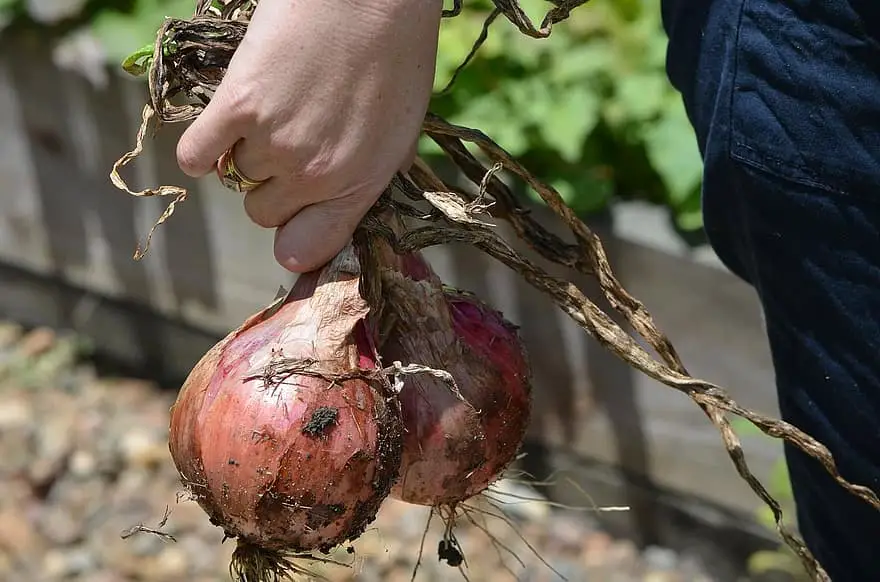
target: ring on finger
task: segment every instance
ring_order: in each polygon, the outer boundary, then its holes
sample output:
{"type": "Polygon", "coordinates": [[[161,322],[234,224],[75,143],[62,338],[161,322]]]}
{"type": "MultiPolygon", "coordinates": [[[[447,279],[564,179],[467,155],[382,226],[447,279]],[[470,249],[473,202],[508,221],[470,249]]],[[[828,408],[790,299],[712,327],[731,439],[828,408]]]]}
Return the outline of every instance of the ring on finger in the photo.
{"type": "Polygon", "coordinates": [[[254,180],[248,177],[238,169],[235,163],[233,154],[234,146],[226,150],[217,161],[217,174],[222,184],[227,188],[236,192],[243,193],[251,191],[263,184],[267,180],[254,180]]]}

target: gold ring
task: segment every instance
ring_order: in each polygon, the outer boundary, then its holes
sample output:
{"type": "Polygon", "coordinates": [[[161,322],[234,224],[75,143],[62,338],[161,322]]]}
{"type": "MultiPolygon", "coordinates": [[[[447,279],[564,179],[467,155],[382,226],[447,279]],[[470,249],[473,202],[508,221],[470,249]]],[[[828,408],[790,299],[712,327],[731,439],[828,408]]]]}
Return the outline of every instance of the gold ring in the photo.
{"type": "Polygon", "coordinates": [[[266,180],[257,181],[249,178],[242,173],[235,165],[233,153],[233,146],[224,152],[218,160],[217,165],[217,174],[222,184],[227,188],[234,191],[242,193],[251,191],[263,184],[266,180]]]}

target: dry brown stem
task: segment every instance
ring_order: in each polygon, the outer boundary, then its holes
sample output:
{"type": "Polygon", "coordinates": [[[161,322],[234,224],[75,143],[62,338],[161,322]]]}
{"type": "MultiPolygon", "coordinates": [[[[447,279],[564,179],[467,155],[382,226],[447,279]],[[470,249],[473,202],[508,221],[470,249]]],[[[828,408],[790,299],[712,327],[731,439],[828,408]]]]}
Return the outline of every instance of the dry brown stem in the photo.
{"type": "MultiPolygon", "coordinates": [[[[720,386],[690,376],[668,338],[657,327],[644,305],[627,292],[614,275],[599,237],[582,222],[551,187],[541,182],[484,133],[473,129],[452,125],[435,115],[427,115],[422,130],[436,142],[464,176],[479,189],[476,196],[444,182],[419,160],[407,175],[397,175],[381,200],[363,221],[354,239],[361,252],[365,275],[371,273],[370,238],[380,237],[400,253],[452,242],[470,244],[509,267],[549,297],[585,331],[635,369],[693,399],[719,431],[726,450],[741,477],[773,511],[781,538],[798,555],[813,580],[828,581],[828,575],[799,538],[786,526],[780,506],[749,469],[741,444],[725,414],[730,413],[748,420],[768,436],[782,439],[818,460],[842,487],[879,510],[880,500],[870,488],[848,482],[840,474],[828,448],[791,424],[741,407],[720,386]],[[542,258],[597,280],[607,300],[659,357],[653,356],[570,281],[549,274],[508,244],[481,215],[508,222],[516,236],[542,258]],[[571,232],[574,243],[567,243],[534,220],[520,201],[496,174],[499,168],[528,184],[571,232]],[[402,230],[388,225],[388,213],[419,224],[402,230]],[[467,143],[477,147],[478,155],[469,150],[467,143]]],[[[135,196],[176,196],[158,222],[166,220],[186,195],[186,191],[173,185],[133,192],[119,175],[120,170],[140,153],[149,128],[155,123],[182,122],[194,118],[209,101],[244,33],[256,0],[233,0],[221,4],[214,0],[201,0],[193,20],[167,19],[160,30],[148,76],[150,97],[134,150],[125,154],[113,167],[111,178],[116,186],[135,196]],[[176,106],[171,100],[183,94],[190,102],[176,106]]],[[[531,22],[515,0],[496,0],[492,19],[500,13],[527,35],[538,39],[550,35],[552,26],[568,17],[570,11],[587,0],[556,0],[538,28],[531,22]]],[[[379,302],[378,278],[364,277],[362,294],[379,302]]],[[[462,7],[458,1],[444,16],[455,16],[462,7]]]]}
{"type": "Polygon", "coordinates": [[[123,539],[127,539],[139,533],[145,533],[154,535],[165,541],[176,542],[176,538],[172,534],[162,531],[167,523],[171,513],[170,507],[166,507],[164,515],[155,528],[149,527],[141,523],[124,530],[119,536],[123,539]]]}

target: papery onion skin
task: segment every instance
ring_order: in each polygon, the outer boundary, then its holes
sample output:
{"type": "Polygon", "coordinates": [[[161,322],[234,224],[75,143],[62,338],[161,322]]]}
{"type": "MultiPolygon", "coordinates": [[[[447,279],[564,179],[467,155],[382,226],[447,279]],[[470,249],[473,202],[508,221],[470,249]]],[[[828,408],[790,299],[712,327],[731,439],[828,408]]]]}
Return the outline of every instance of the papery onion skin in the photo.
{"type": "Polygon", "coordinates": [[[209,351],[193,369],[172,409],[170,446],[172,457],[185,484],[215,525],[223,528],[227,536],[236,537],[261,548],[294,552],[324,551],[359,536],[375,517],[399,470],[402,443],[400,413],[386,386],[372,371],[376,366],[375,352],[365,322],[369,308],[358,292],[359,268],[350,246],[325,269],[301,275],[289,297],[252,317],[209,351]],[[362,370],[358,378],[338,379],[333,377],[362,370]]]}
{"type": "Polygon", "coordinates": [[[406,432],[400,478],[392,490],[391,496],[410,503],[430,506],[453,505],[480,493],[499,478],[516,456],[527,431],[531,413],[530,369],[526,353],[515,327],[498,312],[488,307],[474,295],[442,285],[420,254],[403,255],[397,266],[402,272],[385,271],[383,284],[399,320],[382,348],[383,361],[422,365],[449,372],[456,381],[460,395],[436,377],[425,374],[406,376],[399,398],[406,432]]]}

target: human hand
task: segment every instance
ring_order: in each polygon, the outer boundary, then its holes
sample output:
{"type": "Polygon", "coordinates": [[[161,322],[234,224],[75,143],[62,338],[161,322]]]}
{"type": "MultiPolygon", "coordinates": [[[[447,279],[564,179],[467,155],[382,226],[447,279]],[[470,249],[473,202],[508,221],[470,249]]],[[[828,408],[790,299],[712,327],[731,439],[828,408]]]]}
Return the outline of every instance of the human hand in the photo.
{"type": "Polygon", "coordinates": [[[243,196],[246,213],[256,225],[276,229],[274,248],[276,260],[288,270],[300,273],[323,266],[346,244],[366,211],[374,204],[397,170],[407,170],[415,155],[415,148],[432,91],[442,0],[260,0],[246,32],[213,99],[181,137],[176,152],[181,170],[196,178],[212,172],[219,157],[232,146],[235,165],[247,178],[265,182],[243,196]]]}

